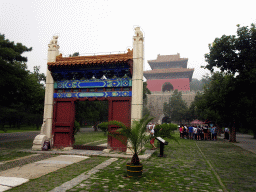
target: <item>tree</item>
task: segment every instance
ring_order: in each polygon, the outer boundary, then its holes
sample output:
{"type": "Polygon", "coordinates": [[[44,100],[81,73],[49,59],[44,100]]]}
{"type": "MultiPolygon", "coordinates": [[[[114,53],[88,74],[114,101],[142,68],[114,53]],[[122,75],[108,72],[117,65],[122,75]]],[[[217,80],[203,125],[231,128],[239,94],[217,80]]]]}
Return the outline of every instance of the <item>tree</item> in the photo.
{"type": "Polygon", "coordinates": [[[143,118],[145,115],[150,113],[150,112],[146,105],[147,105],[147,95],[150,94],[151,94],[151,92],[147,87],[147,82],[143,82],[143,113],[142,111],[143,115],[142,114],[143,118]]]}
{"type": "Polygon", "coordinates": [[[46,77],[44,73],[39,73],[40,67],[41,66],[34,66],[34,70],[33,74],[34,74],[37,80],[37,83],[40,84],[41,84],[42,80],[45,84],[46,82],[46,77]]]}
{"type": "Polygon", "coordinates": [[[177,90],[175,90],[170,98],[169,103],[167,103],[165,102],[163,107],[164,115],[170,118],[171,118],[172,121],[177,121],[181,123],[182,121],[186,119],[187,108],[187,104],[186,103],[182,98],[182,93],[177,90]]]}
{"type": "MultiPolygon", "coordinates": [[[[237,127],[240,124],[247,125],[254,133],[254,137],[256,140],[256,117],[255,113],[256,107],[256,93],[250,89],[256,85],[256,64],[255,66],[256,58],[256,29],[253,23],[249,29],[248,26],[242,27],[239,25],[237,25],[237,36],[234,35],[230,36],[223,35],[221,38],[216,38],[213,43],[209,45],[210,53],[204,55],[208,64],[204,67],[212,72],[213,72],[215,67],[219,68],[223,72],[227,74],[231,74],[234,76],[233,83],[233,89],[237,90],[233,96],[232,100],[235,100],[237,104],[236,108],[236,115],[234,116],[230,126],[231,126],[233,132],[235,132],[234,122],[237,127]]],[[[232,142],[236,140],[231,137],[232,142]]]]}
{"type": "MultiPolygon", "coordinates": [[[[42,120],[43,107],[44,103],[44,87],[39,84],[35,74],[33,74],[27,70],[27,64],[26,66],[27,57],[20,56],[25,52],[31,51],[33,48],[28,48],[20,43],[15,44],[14,42],[10,42],[5,36],[0,34],[0,82],[2,90],[0,100],[0,117],[3,129],[6,123],[9,123],[10,127],[13,125],[18,127],[26,122],[35,122],[38,128],[38,122],[42,120]],[[33,118],[28,121],[29,117],[33,116],[33,118]]],[[[34,71],[39,73],[39,66],[38,71],[34,71]]]]}
{"type": "Polygon", "coordinates": [[[209,78],[208,73],[206,76],[205,74],[201,80],[196,79],[192,79],[192,81],[190,83],[190,90],[193,91],[203,91],[203,87],[208,84],[209,84],[210,79],[209,78]]]}
{"type": "Polygon", "coordinates": [[[232,86],[233,80],[233,75],[227,75],[217,72],[212,75],[210,83],[204,87],[204,92],[197,94],[194,101],[191,105],[192,108],[194,108],[194,111],[200,120],[210,120],[214,122],[219,125],[224,125],[226,121],[231,123],[236,114],[236,102],[234,102],[232,98],[232,94],[234,94],[233,85],[232,86]]]}
{"type": "Polygon", "coordinates": [[[74,57],[79,56],[79,52],[76,52],[71,55],[70,53],[69,57],[74,57]]]}
{"type": "Polygon", "coordinates": [[[25,57],[21,56],[22,53],[27,52],[32,50],[32,48],[28,48],[20,43],[14,44],[14,42],[10,42],[7,38],[6,40],[4,35],[0,34],[0,82],[2,90],[4,90],[1,94],[0,105],[3,106],[10,106],[12,102],[16,103],[19,102],[20,95],[22,91],[22,82],[26,79],[28,72],[26,69],[27,68],[25,63],[28,59],[25,57]]]}
{"type": "Polygon", "coordinates": [[[79,101],[77,102],[76,103],[76,113],[75,117],[78,122],[79,122],[81,126],[85,124],[86,123],[91,125],[95,125],[98,122],[108,121],[108,102],[106,101],[79,101]]]}
{"type": "Polygon", "coordinates": [[[112,136],[120,141],[129,148],[130,148],[133,153],[132,159],[131,160],[131,164],[136,165],[140,165],[140,162],[138,154],[141,147],[143,145],[151,138],[146,134],[145,133],[147,124],[154,118],[150,118],[148,114],[138,121],[133,121],[132,126],[128,127],[121,122],[117,121],[113,121],[105,122],[100,124],[101,127],[107,127],[110,125],[115,125],[119,127],[121,127],[115,131],[117,132],[108,132],[109,135],[112,136]],[[127,145],[127,138],[130,142],[131,146],[127,145]],[[120,135],[124,136],[125,137],[120,137],[120,135]]]}

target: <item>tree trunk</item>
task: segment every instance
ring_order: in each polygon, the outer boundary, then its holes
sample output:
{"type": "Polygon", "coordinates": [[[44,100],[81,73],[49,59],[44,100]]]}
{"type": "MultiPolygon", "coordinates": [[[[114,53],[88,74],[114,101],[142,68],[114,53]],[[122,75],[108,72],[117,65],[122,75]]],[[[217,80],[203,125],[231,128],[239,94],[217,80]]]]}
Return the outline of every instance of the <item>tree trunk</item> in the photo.
{"type": "Polygon", "coordinates": [[[253,139],[256,139],[256,128],[254,128],[253,131],[254,136],[253,139]]]}
{"type": "Polygon", "coordinates": [[[140,165],[140,161],[138,156],[137,153],[135,153],[132,158],[131,160],[131,164],[138,165],[140,165]]]}
{"type": "Polygon", "coordinates": [[[232,123],[231,133],[230,136],[230,140],[228,141],[232,142],[236,142],[236,130],[235,123],[232,123]]]}
{"type": "Polygon", "coordinates": [[[217,135],[220,136],[221,136],[221,131],[223,129],[219,126],[217,126],[217,135]]]}

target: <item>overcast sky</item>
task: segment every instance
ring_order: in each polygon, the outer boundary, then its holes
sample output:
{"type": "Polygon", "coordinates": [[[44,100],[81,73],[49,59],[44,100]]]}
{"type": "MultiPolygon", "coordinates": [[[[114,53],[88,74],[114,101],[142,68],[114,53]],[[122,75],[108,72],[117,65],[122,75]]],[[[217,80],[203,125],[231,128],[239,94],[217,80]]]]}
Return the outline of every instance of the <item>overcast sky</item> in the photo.
{"type": "Polygon", "coordinates": [[[0,33],[5,34],[5,38],[16,43],[20,42],[26,46],[34,48],[31,52],[24,54],[28,59],[28,69],[33,72],[33,66],[41,66],[40,72],[46,73],[48,44],[54,34],[59,36],[58,43],[60,46],[60,52],[64,55],[68,55],[78,51],[82,56],[91,53],[107,53],[119,51],[123,52],[132,47],[132,37],[134,34],[134,27],[140,26],[145,36],[145,55],[144,70],[150,70],[147,60],[155,60],[158,54],[163,55],[168,55],[180,53],[181,58],[188,58],[188,68],[195,68],[193,78],[201,79],[201,77],[210,72],[199,67],[205,64],[204,54],[209,52],[208,44],[213,42],[215,38],[224,35],[232,35],[236,34],[237,24],[244,26],[250,26],[251,23],[256,23],[256,0],[227,0],[201,1],[191,0],[147,1],[131,0],[127,1],[119,0],[117,1],[109,0],[58,0],[26,0],[0,0],[0,33]]]}

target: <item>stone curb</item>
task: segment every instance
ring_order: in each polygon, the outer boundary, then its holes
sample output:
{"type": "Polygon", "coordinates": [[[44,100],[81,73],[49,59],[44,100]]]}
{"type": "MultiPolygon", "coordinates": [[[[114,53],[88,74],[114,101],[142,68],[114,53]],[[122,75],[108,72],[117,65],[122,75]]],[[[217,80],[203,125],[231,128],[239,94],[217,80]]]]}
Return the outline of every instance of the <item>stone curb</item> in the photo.
{"type": "Polygon", "coordinates": [[[82,182],[82,181],[87,179],[93,174],[98,172],[99,170],[104,168],[111,164],[113,162],[119,160],[116,158],[111,158],[100,164],[95,167],[89,171],[84,173],[83,173],[75,178],[50,191],[51,192],[62,192],[70,189],[82,182]]]}
{"type": "MultiPolygon", "coordinates": [[[[85,150],[79,150],[61,151],[37,151],[25,149],[26,150],[21,150],[19,151],[26,152],[36,153],[45,154],[62,154],[73,155],[90,156],[97,156],[110,157],[115,158],[113,157],[120,158],[132,158],[132,155],[116,154],[105,153],[101,151],[85,150]]],[[[155,151],[156,150],[146,150],[144,155],[139,155],[139,158],[144,160],[150,158],[151,156],[155,151]]]]}

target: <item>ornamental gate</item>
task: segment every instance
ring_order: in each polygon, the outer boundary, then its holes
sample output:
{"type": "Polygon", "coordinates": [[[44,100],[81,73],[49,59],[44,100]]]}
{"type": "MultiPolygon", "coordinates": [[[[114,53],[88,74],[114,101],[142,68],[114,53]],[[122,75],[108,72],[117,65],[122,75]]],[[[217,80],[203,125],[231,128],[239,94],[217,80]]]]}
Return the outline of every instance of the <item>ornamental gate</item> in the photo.
{"type": "MultiPolygon", "coordinates": [[[[74,142],[74,129],[73,129],[75,118],[75,101],[84,101],[107,100],[109,105],[108,120],[115,120],[123,122],[128,126],[130,125],[130,121],[132,88],[132,75],[133,55],[131,49],[125,54],[105,55],[81,57],[69,57],[65,58],[61,55],[56,57],[56,62],[49,62],[48,67],[54,80],[54,100],[52,133],[54,134],[53,141],[53,146],[58,147],[70,147],[74,142]]],[[[109,136],[108,140],[108,144],[111,148],[126,151],[126,146],[116,139],[109,136]]],[[[118,128],[111,126],[109,131],[112,132],[118,128]]]]}
{"type": "MultiPolygon", "coordinates": [[[[59,52],[59,46],[57,42],[58,37],[55,35],[48,46],[48,67],[46,77],[46,85],[44,111],[44,121],[41,129],[41,133],[34,138],[32,150],[41,150],[45,140],[49,140],[51,146],[60,147],[72,147],[74,140],[75,103],[75,101],[97,101],[108,100],[108,120],[115,120],[123,122],[129,128],[133,120],[138,120],[142,118],[143,96],[143,51],[144,47],[143,42],[143,35],[139,27],[135,27],[135,36],[133,36],[133,50],[128,49],[126,53],[122,54],[116,54],[89,56],[63,57],[59,52]]],[[[130,151],[126,150],[127,146],[123,144],[118,140],[108,135],[108,147],[117,150],[125,151],[130,154],[130,151]]],[[[113,126],[109,126],[109,132],[114,132],[118,128],[113,126]]]]}

